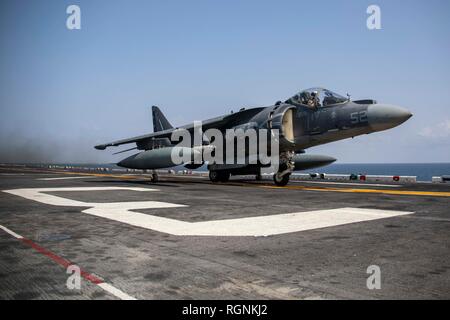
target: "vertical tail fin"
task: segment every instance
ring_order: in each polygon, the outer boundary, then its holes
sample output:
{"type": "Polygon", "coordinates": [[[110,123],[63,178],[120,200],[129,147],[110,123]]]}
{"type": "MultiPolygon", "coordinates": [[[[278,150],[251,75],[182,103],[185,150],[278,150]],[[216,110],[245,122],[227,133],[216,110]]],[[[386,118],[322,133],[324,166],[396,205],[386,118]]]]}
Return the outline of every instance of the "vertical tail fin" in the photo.
{"type": "Polygon", "coordinates": [[[154,132],[162,131],[173,128],[173,127],[166,118],[161,111],[157,106],[152,106],[153,129],[154,132]]]}

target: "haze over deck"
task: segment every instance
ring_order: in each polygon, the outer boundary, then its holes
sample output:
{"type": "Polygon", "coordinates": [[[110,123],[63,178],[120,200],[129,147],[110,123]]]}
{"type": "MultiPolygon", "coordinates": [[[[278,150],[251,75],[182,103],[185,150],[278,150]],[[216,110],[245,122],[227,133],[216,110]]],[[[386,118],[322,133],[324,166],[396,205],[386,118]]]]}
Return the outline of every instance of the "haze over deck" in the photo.
{"type": "Polygon", "coordinates": [[[182,1],[166,3],[145,1],[125,2],[78,1],[82,11],[82,30],[70,31],[65,28],[67,1],[41,1],[37,2],[6,0],[0,3],[0,39],[2,46],[0,84],[0,162],[42,161],[63,162],[115,161],[120,158],[96,152],[91,147],[98,143],[151,132],[150,105],[158,104],[175,126],[193,120],[214,117],[245,106],[263,106],[288,97],[303,88],[320,85],[344,94],[348,91],[355,98],[374,98],[378,101],[406,106],[416,115],[411,122],[387,135],[373,135],[322,147],[317,152],[331,155],[343,162],[373,162],[450,161],[446,146],[450,143],[449,92],[447,88],[450,81],[450,45],[447,40],[450,22],[447,18],[450,6],[447,1],[377,1],[382,11],[382,31],[369,31],[366,27],[366,9],[370,1],[337,2],[333,1],[298,2],[236,1],[219,2],[203,1],[188,3],[182,1]]]}

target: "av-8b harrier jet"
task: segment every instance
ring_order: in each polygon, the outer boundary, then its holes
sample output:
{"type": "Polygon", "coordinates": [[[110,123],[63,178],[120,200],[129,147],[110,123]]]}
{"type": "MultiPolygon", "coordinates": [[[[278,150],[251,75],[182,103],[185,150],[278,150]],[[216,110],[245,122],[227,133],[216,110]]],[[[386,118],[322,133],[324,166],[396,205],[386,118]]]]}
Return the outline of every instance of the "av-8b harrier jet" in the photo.
{"type": "MultiPolygon", "coordinates": [[[[202,122],[202,130],[216,129],[223,133],[231,129],[278,130],[278,149],[279,163],[277,171],[272,175],[276,185],[283,186],[287,184],[292,172],[324,166],[337,160],[328,156],[304,154],[306,149],[316,146],[340,140],[393,128],[408,120],[412,115],[408,110],[398,106],[377,103],[375,100],[360,100],[352,101],[349,97],[345,97],[323,88],[312,88],[300,92],[284,102],[280,101],[271,106],[248,109],[211,119],[202,122]]],[[[135,147],[117,153],[138,149],[142,151],[119,162],[119,166],[136,169],[153,170],[153,180],[158,181],[155,169],[170,168],[180,163],[174,163],[172,155],[177,142],[172,142],[171,135],[181,128],[193,134],[196,129],[194,123],[175,129],[156,106],[152,108],[154,132],[149,134],[95,146],[96,149],[103,150],[107,147],[135,143],[135,147]]],[[[228,164],[208,163],[209,177],[212,182],[227,182],[231,175],[256,175],[257,179],[261,179],[261,170],[269,165],[248,162],[237,164],[228,164]]],[[[182,151],[194,154],[198,149],[191,140],[190,148],[183,148],[182,151]]],[[[214,147],[215,143],[202,138],[201,148],[214,147]]],[[[183,165],[190,169],[199,168],[203,163],[188,162],[183,165]]],[[[246,157],[252,157],[247,151],[246,157]]]]}

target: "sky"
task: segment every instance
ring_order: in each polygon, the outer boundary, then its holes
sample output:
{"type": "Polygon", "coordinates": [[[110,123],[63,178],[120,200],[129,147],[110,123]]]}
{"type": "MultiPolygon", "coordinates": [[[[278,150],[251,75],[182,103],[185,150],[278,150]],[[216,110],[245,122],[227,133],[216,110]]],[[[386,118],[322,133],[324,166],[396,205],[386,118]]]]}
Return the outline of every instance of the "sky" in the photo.
{"type": "Polygon", "coordinates": [[[353,99],[372,98],[381,102],[403,106],[412,111],[414,117],[395,129],[320,146],[306,152],[335,156],[339,163],[375,163],[450,162],[450,2],[446,0],[415,1],[393,0],[267,1],[261,0],[121,1],[91,0],[85,1],[1,0],[0,8],[0,162],[50,162],[71,163],[116,162],[129,154],[112,155],[117,149],[102,151],[94,150],[93,145],[152,132],[150,106],[158,105],[172,124],[176,126],[221,115],[245,107],[267,106],[291,96],[305,88],[321,86],[344,95],[349,92],[353,99]],[[366,25],[367,6],[377,4],[381,10],[381,30],[369,30],[366,25]],[[81,8],[81,30],[68,30],[66,8],[73,3],[81,8]]]}

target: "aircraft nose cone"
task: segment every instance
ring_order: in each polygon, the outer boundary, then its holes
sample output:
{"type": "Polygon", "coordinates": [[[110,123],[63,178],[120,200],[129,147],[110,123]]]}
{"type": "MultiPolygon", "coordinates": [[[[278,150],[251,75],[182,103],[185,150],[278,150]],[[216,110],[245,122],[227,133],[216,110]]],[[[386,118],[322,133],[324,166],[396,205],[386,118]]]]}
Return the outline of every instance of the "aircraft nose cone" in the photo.
{"type": "Polygon", "coordinates": [[[368,107],[368,120],[369,124],[375,131],[379,131],[389,129],[397,126],[403,123],[409,119],[412,115],[410,111],[402,107],[391,105],[375,104],[368,107]]]}

